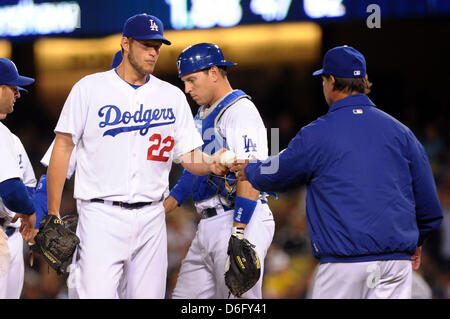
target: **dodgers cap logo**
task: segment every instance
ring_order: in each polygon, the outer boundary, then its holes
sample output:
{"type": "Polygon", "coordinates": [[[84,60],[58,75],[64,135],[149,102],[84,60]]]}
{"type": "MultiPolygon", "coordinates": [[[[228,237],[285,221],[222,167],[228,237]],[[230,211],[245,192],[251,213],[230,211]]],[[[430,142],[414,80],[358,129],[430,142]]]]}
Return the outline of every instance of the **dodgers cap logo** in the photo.
{"type": "Polygon", "coordinates": [[[143,13],[142,14],[138,14],[131,17],[125,22],[123,29],[123,37],[130,37],[137,40],[161,40],[164,44],[169,45],[172,43],[163,36],[164,29],[163,24],[157,17],[143,13]]]}

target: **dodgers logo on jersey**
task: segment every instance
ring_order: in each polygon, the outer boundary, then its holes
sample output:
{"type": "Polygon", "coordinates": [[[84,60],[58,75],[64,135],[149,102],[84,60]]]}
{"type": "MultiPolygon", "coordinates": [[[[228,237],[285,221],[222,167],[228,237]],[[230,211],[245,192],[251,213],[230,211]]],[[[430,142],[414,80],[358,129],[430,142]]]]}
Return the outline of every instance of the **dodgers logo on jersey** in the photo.
{"type": "Polygon", "coordinates": [[[22,163],[23,165],[22,154],[18,154],[19,164],[19,168],[22,169],[23,169],[23,166],[22,163]]]}
{"type": "Polygon", "coordinates": [[[140,134],[143,136],[147,134],[149,128],[154,127],[168,125],[175,123],[176,119],[172,108],[165,108],[159,109],[159,108],[143,110],[143,104],[141,104],[139,109],[133,114],[127,111],[122,113],[119,107],[112,105],[106,105],[100,108],[98,114],[100,118],[104,118],[104,121],[99,122],[99,127],[103,128],[107,126],[115,126],[132,122],[136,124],[143,123],[139,125],[126,126],[116,127],[105,131],[103,136],[109,135],[113,137],[121,133],[139,130],[140,134]]]}
{"type": "Polygon", "coordinates": [[[250,147],[252,150],[252,152],[256,152],[256,147],[257,145],[249,138],[247,138],[247,135],[245,135],[243,136],[244,140],[244,144],[245,152],[250,152],[250,147]]]}

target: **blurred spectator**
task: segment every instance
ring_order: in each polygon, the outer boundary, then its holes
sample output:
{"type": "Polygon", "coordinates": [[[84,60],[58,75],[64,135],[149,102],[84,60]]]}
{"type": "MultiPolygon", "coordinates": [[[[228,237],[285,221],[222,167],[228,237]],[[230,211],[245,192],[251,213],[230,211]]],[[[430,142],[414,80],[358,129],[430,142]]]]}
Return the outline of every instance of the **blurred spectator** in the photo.
{"type": "Polygon", "coordinates": [[[168,270],[167,291],[166,296],[169,297],[175,286],[178,273],[181,263],[187,252],[196,232],[198,220],[197,214],[193,208],[186,208],[188,205],[183,205],[171,213],[166,216],[168,251],[168,270]]]}
{"type": "Polygon", "coordinates": [[[413,271],[413,278],[412,295],[411,299],[431,299],[432,297],[432,291],[430,287],[426,281],[425,281],[420,273],[421,272],[413,271]]]}
{"type": "Polygon", "coordinates": [[[438,126],[435,122],[431,122],[426,125],[423,140],[421,141],[423,145],[430,162],[431,167],[434,174],[437,175],[440,173],[440,167],[443,163],[442,162],[442,158],[445,153],[445,143],[438,130],[438,126]]]}
{"type": "Polygon", "coordinates": [[[440,137],[437,125],[433,122],[426,124],[425,133],[425,137],[423,143],[426,152],[431,162],[438,161],[440,156],[444,153],[445,149],[445,144],[442,138],[440,137]]]}
{"type": "Polygon", "coordinates": [[[311,255],[296,255],[290,256],[281,248],[275,244],[272,244],[266,258],[266,267],[263,285],[263,298],[278,299],[290,299],[305,298],[309,287],[313,277],[315,266],[317,263],[311,255]]]}
{"type": "Polygon", "coordinates": [[[442,224],[440,230],[440,248],[439,253],[441,261],[441,266],[445,272],[450,272],[450,171],[448,171],[443,178],[438,188],[439,195],[441,203],[443,210],[443,219],[442,224]]]}
{"type": "MultiPolygon", "coordinates": [[[[66,282],[67,278],[67,274],[63,275],[57,275],[55,271],[47,265],[45,261],[38,255],[34,255],[34,264],[33,268],[25,268],[24,285],[21,298],[24,299],[67,299],[67,286],[66,282]]],[[[29,264],[29,260],[28,247],[25,250],[25,265],[29,264]]]]}

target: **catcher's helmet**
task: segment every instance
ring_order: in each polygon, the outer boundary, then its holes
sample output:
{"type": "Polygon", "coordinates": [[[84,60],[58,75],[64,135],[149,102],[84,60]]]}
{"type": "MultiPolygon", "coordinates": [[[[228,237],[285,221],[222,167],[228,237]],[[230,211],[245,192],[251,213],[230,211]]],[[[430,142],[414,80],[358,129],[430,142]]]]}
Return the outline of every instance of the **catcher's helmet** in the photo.
{"type": "Polygon", "coordinates": [[[200,43],[195,45],[194,45],[187,48],[182,51],[177,60],[178,75],[179,77],[208,68],[212,66],[232,66],[236,65],[236,63],[225,60],[224,56],[221,49],[217,45],[209,43],[200,43]]]}

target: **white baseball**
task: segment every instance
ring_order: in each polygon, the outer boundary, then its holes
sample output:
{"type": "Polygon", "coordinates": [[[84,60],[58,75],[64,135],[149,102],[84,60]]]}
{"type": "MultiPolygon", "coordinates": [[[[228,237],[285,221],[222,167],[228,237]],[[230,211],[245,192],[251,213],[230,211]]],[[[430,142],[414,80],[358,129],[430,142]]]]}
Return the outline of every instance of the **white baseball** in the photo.
{"type": "Polygon", "coordinates": [[[232,151],[228,150],[226,151],[220,155],[220,159],[219,160],[220,164],[227,166],[227,165],[231,165],[236,159],[236,155],[232,151]]]}

